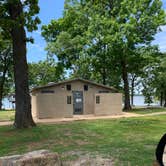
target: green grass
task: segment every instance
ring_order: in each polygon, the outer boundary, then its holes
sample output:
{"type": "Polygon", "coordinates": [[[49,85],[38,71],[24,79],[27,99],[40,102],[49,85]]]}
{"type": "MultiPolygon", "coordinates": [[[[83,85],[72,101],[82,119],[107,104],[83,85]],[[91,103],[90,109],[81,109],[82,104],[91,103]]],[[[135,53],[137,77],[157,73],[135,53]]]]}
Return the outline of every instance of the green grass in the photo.
{"type": "Polygon", "coordinates": [[[131,110],[131,112],[139,114],[147,114],[161,112],[166,112],[166,108],[162,108],[148,107],[150,108],[146,107],[148,108],[135,108],[131,110]]]}
{"type": "Polygon", "coordinates": [[[1,110],[0,113],[0,121],[9,121],[14,120],[15,111],[13,110],[8,110],[10,111],[6,110],[1,110]]]}
{"type": "MultiPolygon", "coordinates": [[[[112,120],[104,120],[82,121],[78,121],[59,124],[51,125],[39,125],[35,128],[30,129],[18,130],[15,129],[11,126],[0,127],[0,156],[23,153],[24,152],[40,149],[49,149],[58,153],[63,154],[70,151],[82,152],[102,155],[108,158],[109,157],[114,158],[117,166],[120,165],[129,166],[127,165],[136,166],[151,166],[155,158],[154,154],[156,146],[158,142],[161,137],[166,131],[166,115],[161,115],[159,116],[144,117],[134,118],[124,118],[112,120]]],[[[76,158],[69,155],[69,159],[76,158]]]]}

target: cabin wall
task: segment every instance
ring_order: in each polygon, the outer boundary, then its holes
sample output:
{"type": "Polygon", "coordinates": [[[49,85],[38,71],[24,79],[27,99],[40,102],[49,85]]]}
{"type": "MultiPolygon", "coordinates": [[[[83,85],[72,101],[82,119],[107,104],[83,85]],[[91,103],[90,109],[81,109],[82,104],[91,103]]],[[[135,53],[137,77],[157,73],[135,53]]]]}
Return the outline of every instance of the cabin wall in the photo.
{"type": "Polygon", "coordinates": [[[121,114],[122,112],[122,94],[120,93],[113,93],[105,94],[97,93],[99,94],[95,94],[95,98],[94,102],[95,108],[94,114],[97,115],[112,115],[121,114]],[[95,100],[98,100],[99,103],[95,103],[98,102],[95,100]],[[99,98],[99,99],[96,98],[100,97],[99,98]]]}
{"type": "Polygon", "coordinates": [[[33,115],[37,117],[38,118],[57,118],[72,117],[73,115],[73,95],[72,91],[82,91],[83,93],[83,114],[94,114],[95,112],[95,102],[94,104],[95,98],[95,94],[100,92],[98,91],[106,91],[110,92],[112,91],[108,89],[103,87],[98,86],[88,83],[80,81],[72,81],[74,82],[70,82],[57,85],[53,87],[44,88],[37,90],[32,93],[32,109],[33,115]],[[67,96],[71,96],[71,104],[67,104],[67,96]],[[69,92],[66,88],[67,83],[71,85],[71,89],[69,92]],[[88,91],[84,91],[84,85],[88,85],[88,91]],[[41,93],[44,91],[53,92],[55,93],[41,93]]]}
{"type": "Polygon", "coordinates": [[[72,94],[69,92],[64,92],[61,88],[61,87],[56,86],[58,87],[44,89],[48,91],[49,90],[54,91],[54,93],[42,93],[42,90],[40,90],[35,93],[33,93],[32,98],[32,103],[36,103],[36,107],[32,107],[32,109],[35,109],[31,112],[36,112],[37,118],[41,119],[46,118],[63,118],[72,117],[73,115],[73,109],[72,104],[67,104],[67,96],[72,94]],[[35,99],[36,97],[36,101],[34,101],[35,99]]]}
{"type": "Polygon", "coordinates": [[[37,105],[36,100],[36,96],[35,95],[31,95],[31,99],[32,111],[32,116],[35,118],[39,117],[38,116],[37,114],[37,110],[36,103],[37,105]]]}

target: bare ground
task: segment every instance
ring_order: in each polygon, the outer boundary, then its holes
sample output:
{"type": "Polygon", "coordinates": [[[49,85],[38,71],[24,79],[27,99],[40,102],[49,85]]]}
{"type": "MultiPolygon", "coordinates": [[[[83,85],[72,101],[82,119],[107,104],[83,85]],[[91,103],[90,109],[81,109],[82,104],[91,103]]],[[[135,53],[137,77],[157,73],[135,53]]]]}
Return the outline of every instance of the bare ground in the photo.
{"type": "Polygon", "coordinates": [[[114,161],[113,159],[105,158],[99,155],[94,155],[93,153],[93,155],[89,153],[81,152],[68,152],[65,154],[63,154],[63,166],[112,166],[114,165],[114,161]]]}

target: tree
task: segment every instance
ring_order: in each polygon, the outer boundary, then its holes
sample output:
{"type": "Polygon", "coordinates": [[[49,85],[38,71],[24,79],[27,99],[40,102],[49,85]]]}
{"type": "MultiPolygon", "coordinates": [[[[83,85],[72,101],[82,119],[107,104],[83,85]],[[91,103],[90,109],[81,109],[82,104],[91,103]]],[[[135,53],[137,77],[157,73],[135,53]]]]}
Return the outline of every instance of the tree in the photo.
{"type": "Polygon", "coordinates": [[[37,63],[30,63],[28,64],[29,68],[29,85],[31,88],[37,86],[45,85],[51,82],[56,82],[64,79],[64,71],[62,66],[56,63],[54,59],[52,58],[48,58],[44,61],[40,61],[37,63]]]}
{"type": "Polygon", "coordinates": [[[0,44],[0,111],[2,108],[2,101],[3,97],[8,93],[6,92],[9,92],[11,82],[13,82],[11,77],[12,77],[11,71],[12,67],[12,52],[11,43],[8,41],[2,41],[1,39],[0,44]]]}
{"type": "Polygon", "coordinates": [[[0,25],[3,31],[4,38],[7,37],[11,39],[13,44],[13,52],[14,74],[15,86],[16,110],[14,126],[17,128],[23,128],[35,126],[35,124],[32,118],[31,111],[31,104],[29,92],[28,81],[28,67],[26,57],[26,42],[31,39],[27,39],[25,30],[25,26],[29,32],[37,29],[37,24],[40,22],[38,17],[35,17],[35,14],[39,12],[38,1],[39,0],[33,0],[35,1],[29,0],[22,1],[20,0],[4,0],[0,2],[0,25]]]}
{"type": "MultiPolygon", "coordinates": [[[[130,64],[128,68],[129,76],[130,89],[131,97],[131,103],[133,106],[133,98],[136,85],[137,86],[142,83],[141,82],[142,78],[148,78],[148,74],[147,76],[144,70],[147,66],[150,66],[154,64],[155,61],[156,63],[156,57],[160,57],[160,55],[159,51],[158,46],[152,46],[148,45],[150,46],[140,46],[135,49],[134,48],[134,53],[130,59],[129,64],[130,64]]],[[[147,87],[145,84],[144,86],[147,91],[147,87]]],[[[149,93],[147,92],[145,91],[145,93],[149,93]]]]}
{"type": "Polygon", "coordinates": [[[144,88],[142,92],[145,98],[144,100],[145,101],[143,102],[148,104],[149,107],[152,102],[153,104],[153,97],[152,99],[154,92],[152,86],[148,85],[148,82],[146,82],[143,84],[143,88],[144,88]]]}
{"type": "Polygon", "coordinates": [[[42,34],[45,38],[48,43],[47,50],[49,55],[56,55],[58,58],[60,63],[67,68],[71,70],[71,77],[81,77],[85,79],[91,79],[101,83],[110,85],[118,87],[120,81],[120,77],[115,74],[112,78],[110,72],[115,73],[115,68],[111,64],[108,56],[109,52],[106,50],[107,44],[101,40],[96,45],[92,45],[90,39],[90,34],[88,31],[90,21],[88,17],[89,14],[87,13],[86,8],[84,10],[84,5],[80,6],[76,1],[72,3],[75,5],[74,7],[69,5],[67,1],[65,4],[65,8],[64,15],[63,19],[56,20],[52,20],[48,26],[43,26],[43,30],[42,34]],[[114,70],[111,71],[109,68],[114,68],[114,70]],[[103,58],[104,55],[106,59],[103,58]]]}
{"type": "Polygon", "coordinates": [[[154,78],[152,82],[152,86],[155,90],[155,95],[160,101],[160,105],[166,107],[166,76],[165,78],[166,74],[166,59],[165,55],[166,55],[165,53],[160,53],[160,56],[158,57],[156,62],[154,63],[156,64],[153,72],[154,76],[154,78]]]}
{"type": "Polygon", "coordinates": [[[135,55],[135,49],[141,45],[147,46],[153,39],[155,34],[158,32],[160,26],[165,24],[165,14],[163,9],[162,11],[162,4],[161,0],[148,0],[135,1],[121,0],[115,1],[111,0],[97,1],[89,0],[91,1],[84,0],[80,1],[74,0],[66,0],[64,14],[63,18],[58,20],[54,20],[47,26],[43,26],[43,35],[48,43],[47,49],[49,54],[56,55],[60,61],[69,67],[77,67],[78,62],[84,55],[88,56],[90,66],[92,71],[96,72],[103,84],[108,84],[111,76],[116,74],[116,81],[120,78],[122,79],[125,99],[124,107],[125,111],[131,109],[130,102],[129,85],[128,74],[131,72],[130,67],[135,59],[138,63],[138,58],[134,59],[135,55]]]}
{"type": "Polygon", "coordinates": [[[166,91],[166,81],[165,77],[166,73],[166,61],[165,54],[158,51],[160,50],[156,49],[152,49],[150,53],[150,50],[146,52],[145,56],[150,56],[147,58],[151,58],[149,60],[149,64],[145,67],[144,68],[142,76],[142,84],[144,88],[143,90],[143,94],[145,97],[146,103],[152,103],[152,98],[158,98],[156,99],[160,100],[160,104],[161,106],[166,105],[162,103],[164,102],[165,103],[166,99],[165,95],[166,91]]]}

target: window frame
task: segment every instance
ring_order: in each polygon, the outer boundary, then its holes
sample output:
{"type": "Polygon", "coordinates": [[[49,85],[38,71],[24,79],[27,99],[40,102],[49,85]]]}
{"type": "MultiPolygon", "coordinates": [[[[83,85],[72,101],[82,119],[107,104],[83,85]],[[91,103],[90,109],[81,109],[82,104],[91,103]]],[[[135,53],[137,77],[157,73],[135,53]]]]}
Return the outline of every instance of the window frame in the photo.
{"type": "Polygon", "coordinates": [[[84,84],[84,91],[88,91],[89,90],[89,86],[86,84],[84,84]]]}
{"type": "Polygon", "coordinates": [[[99,93],[110,93],[110,91],[108,90],[99,90],[98,94],[99,93]]]}
{"type": "Polygon", "coordinates": [[[98,94],[96,97],[96,104],[100,104],[100,96],[98,94]]]}
{"type": "Polygon", "coordinates": [[[67,91],[71,91],[71,84],[67,84],[66,87],[66,89],[67,91]]]}
{"type": "Polygon", "coordinates": [[[71,96],[67,96],[67,104],[72,104],[72,100],[71,96]]]}
{"type": "Polygon", "coordinates": [[[53,90],[41,90],[40,93],[45,94],[52,94],[56,92],[53,90]]]}

